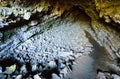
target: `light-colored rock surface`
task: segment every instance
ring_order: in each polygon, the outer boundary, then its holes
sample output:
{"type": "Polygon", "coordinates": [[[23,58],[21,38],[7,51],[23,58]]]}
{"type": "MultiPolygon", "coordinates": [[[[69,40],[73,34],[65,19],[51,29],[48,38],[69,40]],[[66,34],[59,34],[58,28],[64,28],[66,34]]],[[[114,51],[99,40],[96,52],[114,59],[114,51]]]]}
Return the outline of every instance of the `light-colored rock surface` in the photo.
{"type": "Polygon", "coordinates": [[[52,75],[52,79],[59,79],[61,78],[57,75],[53,73],[52,75]]]}
{"type": "Polygon", "coordinates": [[[105,74],[101,72],[99,72],[98,75],[98,79],[106,79],[105,74]]]}
{"type": "Polygon", "coordinates": [[[118,75],[113,74],[113,76],[112,74],[113,79],[120,79],[120,76],[118,75]]]}
{"type": "Polygon", "coordinates": [[[39,75],[37,73],[35,76],[34,74],[34,79],[41,79],[39,75]]]}
{"type": "Polygon", "coordinates": [[[22,79],[22,75],[18,75],[15,79],[22,79]]]}
{"type": "Polygon", "coordinates": [[[26,14],[25,12],[23,17],[25,20],[29,20],[31,16],[31,13],[30,12],[26,12],[26,14]]]}

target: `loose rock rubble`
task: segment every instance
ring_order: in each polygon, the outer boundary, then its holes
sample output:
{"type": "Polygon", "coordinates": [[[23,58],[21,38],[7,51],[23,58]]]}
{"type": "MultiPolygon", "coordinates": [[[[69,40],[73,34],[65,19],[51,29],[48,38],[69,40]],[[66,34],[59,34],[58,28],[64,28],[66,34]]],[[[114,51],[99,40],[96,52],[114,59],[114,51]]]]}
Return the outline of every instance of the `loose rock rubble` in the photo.
{"type": "MultiPolygon", "coordinates": [[[[60,24],[59,25],[60,19],[56,19],[56,21],[52,22],[54,19],[49,20],[42,24],[38,24],[38,20],[31,20],[28,24],[18,28],[19,29],[14,29],[15,32],[17,32],[10,37],[9,38],[10,40],[14,40],[10,43],[10,41],[6,41],[6,43],[1,44],[1,49],[2,47],[1,53],[1,57],[2,60],[0,60],[2,62],[0,65],[2,66],[1,69],[1,73],[7,74],[5,75],[7,76],[3,75],[6,79],[13,78],[19,79],[23,78],[27,79],[25,78],[31,79],[29,78],[40,79],[44,79],[42,78],[51,79],[49,78],[56,79],[60,79],[65,77],[68,72],[72,70],[72,66],[74,61],[76,58],[77,57],[81,56],[82,53],[87,54],[87,52],[93,51],[92,50],[92,46],[88,41],[82,28],[76,26],[79,26],[75,24],[70,24],[70,23],[66,21],[60,24]],[[9,61],[8,63],[11,64],[9,66],[6,64],[4,68],[4,63],[6,63],[9,61]],[[77,39],[81,37],[83,38],[80,40],[77,39]],[[49,30],[49,26],[50,28],[52,26],[53,28],[49,30]],[[72,30],[68,32],[69,29],[74,29],[72,30]],[[80,32],[79,33],[77,32],[75,33],[76,30],[80,32]],[[10,59],[12,60],[10,62],[9,58],[10,59]],[[10,46],[6,46],[9,44],[10,46]],[[3,49],[3,46],[4,47],[6,48],[3,49]],[[5,52],[7,53],[2,53],[2,52],[5,52]],[[88,45],[89,47],[85,46],[88,45]],[[41,32],[42,30],[43,32],[43,33],[41,32]],[[84,42],[81,41],[85,40],[84,41],[84,42]],[[12,62],[14,63],[12,64],[13,63],[9,63],[12,62]],[[72,38],[71,36],[72,34],[72,38]]],[[[31,18],[32,14],[28,12],[24,14],[24,12],[19,12],[18,10],[18,15],[14,16],[17,17],[21,14],[20,13],[23,13],[23,18],[24,20],[22,21],[28,20],[31,18]]],[[[0,28],[3,29],[6,27],[10,27],[6,25],[2,25],[4,26],[0,28]]],[[[2,32],[1,34],[1,39],[2,37],[2,32]]],[[[16,25],[16,23],[13,24],[16,25]]]]}
{"type": "Polygon", "coordinates": [[[120,79],[120,76],[118,75],[105,72],[99,72],[98,75],[98,77],[96,78],[101,79],[120,79]]]}

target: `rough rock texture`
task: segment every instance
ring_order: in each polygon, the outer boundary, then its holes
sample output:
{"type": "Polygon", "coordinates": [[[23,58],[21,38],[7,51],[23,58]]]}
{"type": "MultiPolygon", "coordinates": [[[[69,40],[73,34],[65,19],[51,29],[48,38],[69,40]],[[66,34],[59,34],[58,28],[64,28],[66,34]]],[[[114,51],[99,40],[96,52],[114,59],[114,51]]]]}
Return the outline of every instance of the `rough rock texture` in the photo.
{"type": "MultiPolygon", "coordinates": [[[[95,4],[96,2],[95,6],[96,4],[96,10],[98,11],[99,15],[100,18],[104,18],[106,20],[104,21],[108,23],[113,22],[117,24],[120,24],[120,14],[119,10],[120,8],[120,4],[119,6],[120,1],[113,0],[109,1],[108,0],[104,1],[102,1],[96,0],[95,4]]],[[[119,26],[118,25],[118,27],[119,27],[119,26]]]]}
{"type": "MultiPolygon", "coordinates": [[[[24,78],[25,79],[60,79],[65,78],[68,73],[72,71],[72,66],[75,60],[82,56],[86,55],[90,55],[96,63],[94,68],[94,72],[98,73],[98,76],[94,75],[96,77],[90,78],[92,79],[98,77],[98,79],[106,79],[107,75],[105,73],[110,74],[108,79],[112,78],[119,79],[120,71],[119,65],[120,63],[120,30],[119,26],[120,22],[119,4],[120,2],[116,0],[105,0],[107,1],[99,0],[71,0],[67,1],[63,0],[25,0],[0,0],[0,78],[5,79],[5,78],[9,79],[13,78],[18,79],[24,78]],[[107,57],[105,54],[103,53],[107,53],[107,57]]],[[[89,75],[86,75],[85,79],[90,79],[89,75]]],[[[82,62],[85,60],[87,64],[87,61],[83,58],[82,62]]],[[[84,63],[83,66],[81,64],[80,67],[84,67],[84,63]]],[[[89,57],[85,59],[89,59],[89,57]]],[[[74,68],[73,71],[74,73],[74,68]]],[[[73,78],[76,79],[78,78],[73,78]]]]}

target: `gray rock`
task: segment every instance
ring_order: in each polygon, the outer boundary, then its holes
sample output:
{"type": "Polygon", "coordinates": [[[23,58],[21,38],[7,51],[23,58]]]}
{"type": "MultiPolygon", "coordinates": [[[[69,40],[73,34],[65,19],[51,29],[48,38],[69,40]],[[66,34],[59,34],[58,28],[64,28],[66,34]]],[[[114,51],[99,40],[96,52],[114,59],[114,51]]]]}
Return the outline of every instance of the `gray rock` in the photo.
{"type": "Polygon", "coordinates": [[[12,78],[15,79],[17,76],[18,75],[12,75],[12,78]]]}
{"type": "Polygon", "coordinates": [[[64,75],[63,74],[59,74],[60,78],[63,79],[64,79],[64,75]]]}
{"type": "Polygon", "coordinates": [[[4,74],[0,73],[0,79],[5,79],[5,78],[4,74]]]}
{"type": "Polygon", "coordinates": [[[0,23],[0,28],[3,28],[4,26],[4,24],[2,23],[0,23]]]}
{"type": "Polygon", "coordinates": [[[119,76],[115,74],[112,75],[113,79],[120,79],[120,76],[119,76]]]}
{"type": "Polygon", "coordinates": [[[34,79],[31,77],[27,77],[29,78],[25,78],[28,79],[34,79]]]}
{"type": "Polygon", "coordinates": [[[8,16],[12,14],[12,9],[8,8],[5,10],[7,10],[6,15],[8,16]]]}
{"type": "Polygon", "coordinates": [[[11,74],[7,75],[7,79],[12,79],[10,75],[11,74]]]}
{"type": "Polygon", "coordinates": [[[98,79],[106,79],[105,74],[101,72],[99,72],[98,75],[98,79]]]}
{"type": "Polygon", "coordinates": [[[68,68],[66,67],[59,72],[64,75],[64,78],[66,76],[68,72],[68,68]]]}
{"type": "Polygon", "coordinates": [[[2,8],[1,13],[3,16],[6,16],[6,12],[4,8],[3,10],[2,8]]]}
{"type": "Polygon", "coordinates": [[[39,66],[38,68],[38,72],[39,70],[40,72],[43,70],[42,66],[39,66]]]}
{"type": "Polygon", "coordinates": [[[2,28],[10,24],[6,22],[7,23],[0,23],[0,28],[2,28]]]}
{"type": "Polygon", "coordinates": [[[12,9],[6,7],[2,7],[2,9],[0,9],[0,13],[4,16],[8,16],[12,14],[12,9]]]}
{"type": "Polygon", "coordinates": [[[52,75],[52,79],[61,79],[57,74],[53,73],[52,75]]]}
{"type": "Polygon", "coordinates": [[[23,17],[25,20],[29,20],[31,16],[31,13],[30,12],[26,12],[26,14],[25,12],[23,17]]]}
{"type": "Polygon", "coordinates": [[[37,69],[37,65],[35,64],[36,65],[32,65],[32,71],[36,71],[37,69]]]}
{"type": "Polygon", "coordinates": [[[39,75],[37,73],[35,76],[34,74],[34,79],[41,79],[39,75]]]}
{"type": "Polygon", "coordinates": [[[2,67],[0,65],[0,73],[2,73],[2,67]]]}
{"type": "Polygon", "coordinates": [[[75,53],[75,58],[77,58],[83,55],[82,53],[77,53],[76,55],[75,53]]]}
{"type": "Polygon", "coordinates": [[[15,17],[17,17],[19,15],[19,11],[15,9],[19,9],[15,7],[13,7],[12,10],[15,17]]]}
{"type": "Polygon", "coordinates": [[[62,69],[65,68],[66,65],[62,63],[61,62],[59,66],[61,70],[62,69]]]}
{"type": "Polygon", "coordinates": [[[64,62],[65,64],[65,61],[64,60],[59,58],[58,61],[58,65],[59,69],[63,69],[65,66],[64,62]]]}
{"type": "Polygon", "coordinates": [[[26,73],[27,73],[27,70],[25,65],[23,65],[20,70],[20,72],[21,74],[26,73]]]}
{"type": "Polygon", "coordinates": [[[71,56],[69,56],[69,60],[74,61],[75,59],[75,57],[71,56]]]}
{"type": "Polygon", "coordinates": [[[120,47],[117,51],[116,55],[120,58],[120,47]]]}
{"type": "Polygon", "coordinates": [[[58,56],[61,57],[65,57],[66,58],[70,56],[73,56],[73,52],[71,51],[69,52],[58,52],[58,56]]]}
{"type": "Polygon", "coordinates": [[[36,20],[34,20],[30,22],[29,25],[32,26],[39,24],[38,23],[38,21],[36,20]]]}
{"type": "Polygon", "coordinates": [[[40,12],[43,10],[43,7],[37,7],[37,11],[40,12]]]}
{"type": "Polygon", "coordinates": [[[22,79],[22,75],[18,75],[15,79],[22,79]]]}
{"type": "Polygon", "coordinates": [[[52,69],[56,67],[57,66],[55,61],[50,61],[48,64],[48,68],[49,66],[51,70],[52,69]]]}
{"type": "Polygon", "coordinates": [[[0,18],[0,22],[3,22],[4,21],[3,18],[0,18]]]}

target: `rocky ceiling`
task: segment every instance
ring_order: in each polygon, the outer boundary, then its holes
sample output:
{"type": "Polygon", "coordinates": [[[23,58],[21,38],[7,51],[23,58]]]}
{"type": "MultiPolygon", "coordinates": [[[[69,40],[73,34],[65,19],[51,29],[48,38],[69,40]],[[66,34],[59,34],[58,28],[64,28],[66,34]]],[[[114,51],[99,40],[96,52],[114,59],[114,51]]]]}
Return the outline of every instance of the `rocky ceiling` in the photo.
{"type": "Polygon", "coordinates": [[[85,12],[93,21],[96,20],[101,20],[106,23],[115,26],[115,28],[119,28],[120,20],[119,22],[120,18],[120,10],[119,12],[120,6],[120,1],[118,0],[104,0],[106,1],[100,0],[68,0],[70,1],[64,0],[33,0],[35,1],[31,0],[3,0],[3,1],[1,0],[0,5],[3,6],[7,6],[9,7],[17,5],[20,6],[25,7],[30,9],[30,7],[32,7],[31,10],[37,8],[35,7],[39,7],[41,9],[43,8],[47,10],[48,9],[52,11],[54,13],[60,14],[60,15],[64,13],[64,12],[69,10],[73,7],[77,7],[85,12]]]}

